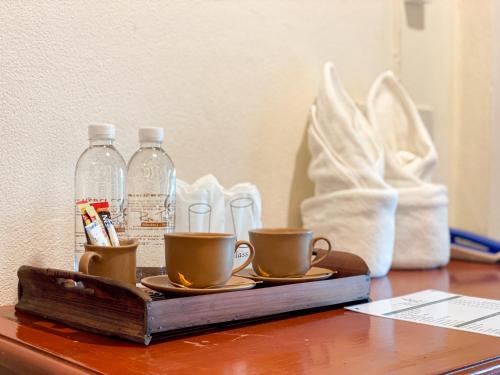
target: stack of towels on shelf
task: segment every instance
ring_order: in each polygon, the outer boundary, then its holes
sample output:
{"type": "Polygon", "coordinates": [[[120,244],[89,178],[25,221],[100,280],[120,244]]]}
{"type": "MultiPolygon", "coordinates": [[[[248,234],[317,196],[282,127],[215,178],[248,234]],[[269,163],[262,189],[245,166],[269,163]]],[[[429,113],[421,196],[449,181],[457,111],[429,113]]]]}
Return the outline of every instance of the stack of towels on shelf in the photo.
{"type": "Polygon", "coordinates": [[[392,268],[416,269],[438,267],[448,263],[450,251],[448,221],[447,187],[431,183],[431,176],[437,162],[436,150],[414,103],[404,89],[391,72],[385,72],[375,80],[368,94],[366,116],[358,107],[346,91],[337,75],[333,64],[327,63],[324,68],[323,82],[315,103],[311,108],[308,141],[311,157],[309,175],[315,186],[315,195],[305,200],[301,206],[303,225],[313,230],[315,234],[329,237],[336,249],[351,252],[362,257],[368,265],[373,278],[383,276],[392,268]]]}

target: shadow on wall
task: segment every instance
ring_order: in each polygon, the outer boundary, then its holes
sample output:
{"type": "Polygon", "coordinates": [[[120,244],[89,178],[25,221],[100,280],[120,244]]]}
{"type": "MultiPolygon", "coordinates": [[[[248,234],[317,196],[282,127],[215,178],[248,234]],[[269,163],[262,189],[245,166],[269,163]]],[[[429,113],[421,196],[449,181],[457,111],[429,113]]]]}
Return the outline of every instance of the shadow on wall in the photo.
{"type": "Polygon", "coordinates": [[[303,200],[314,195],[314,185],[308,176],[307,172],[311,157],[307,143],[307,132],[308,126],[306,125],[303,132],[301,142],[296,154],[293,177],[292,178],[289,197],[287,225],[290,227],[301,227],[302,225],[300,206],[303,200]]]}

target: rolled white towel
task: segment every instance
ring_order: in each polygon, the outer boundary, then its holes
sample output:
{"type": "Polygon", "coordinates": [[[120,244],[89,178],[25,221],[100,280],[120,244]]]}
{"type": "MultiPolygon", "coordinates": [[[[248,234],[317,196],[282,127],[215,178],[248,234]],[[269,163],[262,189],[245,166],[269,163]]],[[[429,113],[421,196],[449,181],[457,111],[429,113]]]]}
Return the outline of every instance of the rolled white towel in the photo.
{"type": "Polygon", "coordinates": [[[309,168],[309,177],[315,184],[315,196],[307,199],[301,205],[303,224],[318,235],[323,235],[330,239],[335,247],[361,256],[369,266],[372,276],[377,277],[385,275],[388,271],[391,263],[394,240],[394,219],[398,193],[383,181],[384,166],[383,149],[376,141],[374,133],[365,117],[348,95],[336,73],[333,64],[327,63],[324,68],[324,80],[315,104],[311,107],[308,141],[311,157],[309,168]]]}
{"type": "MultiPolygon", "coordinates": [[[[388,185],[383,180],[380,164],[385,163],[381,154],[373,159],[358,157],[351,158],[353,154],[344,150],[331,149],[324,141],[328,138],[322,132],[316,115],[317,111],[317,106],[311,106],[310,119],[308,131],[308,145],[311,156],[311,161],[308,171],[310,179],[315,182],[315,195],[327,194],[333,191],[368,188],[373,189],[387,189],[388,185]]],[[[360,139],[354,134],[344,134],[342,137],[344,144],[353,143],[359,143],[360,139]]],[[[356,152],[360,153],[359,148],[356,152]]],[[[339,124],[336,126],[343,126],[339,124]]]]}
{"type": "Polygon", "coordinates": [[[448,221],[448,199],[446,186],[432,184],[425,184],[418,186],[398,189],[399,196],[396,214],[396,231],[392,267],[396,269],[419,269],[443,266],[448,263],[450,255],[450,245],[448,221]]]}
{"type": "Polygon", "coordinates": [[[378,143],[384,148],[385,164],[385,180],[395,187],[413,186],[430,181],[438,159],[437,151],[413,101],[391,71],[383,73],[375,80],[370,89],[367,101],[367,114],[369,122],[376,135],[378,143]]]}
{"type": "Polygon", "coordinates": [[[385,181],[398,190],[399,200],[396,215],[396,234],[393,262],[393,268],[430,268],[445,265],[449,261],[450,249],[448,222],[448,205],[446,186],[431,184],[432,173],[437,162],[437,151],[413,101],[391,72],[385,72],[378,77],[371,87],[367,102],[367,113],[368,119],[385,151],[385,181]]]}
{"type": "Polygon", "coordinates": [[[313,230],[315,235],[324,236],[330,239],[335,249],[353,253],[361,257],[367,263],[372,277],[380,277],[386,275],[390,268],[393,254],[394,238],[394,220],[397,201],[397,194],[395,190],[389,189],[350,189],[312,197],[305,200],[301,205],[303,225],[313,230]]]}
{"type": "Polygon", "coordinates": [[[311,147],[311,153],[322,150],[330,156],[329,162],[331,171],[330,179],[335,181],[333,188],[340,190],[338,185],[345,177],[348,188],[357,187],[369,187],[386,188],[383,183],[384,167],[383,145],[378,143],[374,132],[364,115],[356,105],[354,101],[345,90],[332,62],[326,62],[323,71],[323,82],[320,88],[315,104],[311,109],[311,120],[310,125],[315,131],[321,142],[319,149],[311,147]]]}

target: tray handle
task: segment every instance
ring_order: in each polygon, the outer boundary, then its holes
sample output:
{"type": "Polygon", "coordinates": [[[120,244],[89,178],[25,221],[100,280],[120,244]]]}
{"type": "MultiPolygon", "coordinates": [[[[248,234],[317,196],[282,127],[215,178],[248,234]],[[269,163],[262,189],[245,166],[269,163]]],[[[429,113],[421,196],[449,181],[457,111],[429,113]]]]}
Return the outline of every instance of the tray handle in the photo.
{"type": "Polygon", "coordinates": [[[79,274],[77,273],[65,270],[53,269],[50,268],[46,270],[47,277],[48,276],[56,279],[58,285],[62,286],[65,290],[82,294],[87,295],[94,295],[96,291],[92,288],[89,288],[84,285],[79,274]]]}
{"type": "Polygon", "coordinates": [[[24,265],[18,269],[19,287],[19,296],[22,296],[23,284],[30,285],[38,279],[49,279],[55,284],[63,288],[68,291],[74,292],[90,296],[95,295],[97,291],[112,290],[130,293],[140,298],[144,301],[150,301],[151,297],[146,293],[138,288],[119,281],[97,276],[89,275],[78,272],[49,268],[40,268],[24,265]]]}
{"type": "MultiPolygon", "coordinates": [[[[95,289],[87,287],[80,281],[74,279],[78,279],[73,274],[69,274],[63,271],[64,272],[55,272],[51,275],[48,273],[49,275],[55,278],[58,285],[62,286],[66,291],[73,292],[77,293],[91,296],[95,294],[95,289]]],[[[55,271],[60,271],[59,269],[55,271]]]]}
{"type": "Polygon", "coordinates": [[[46,271],[47,276],[57,278],[70,279],[76,281],[80,281],[80,277],[79,279],[77,273],[71,271],[65,270],[56,269],[48,268],[46,271]]]}

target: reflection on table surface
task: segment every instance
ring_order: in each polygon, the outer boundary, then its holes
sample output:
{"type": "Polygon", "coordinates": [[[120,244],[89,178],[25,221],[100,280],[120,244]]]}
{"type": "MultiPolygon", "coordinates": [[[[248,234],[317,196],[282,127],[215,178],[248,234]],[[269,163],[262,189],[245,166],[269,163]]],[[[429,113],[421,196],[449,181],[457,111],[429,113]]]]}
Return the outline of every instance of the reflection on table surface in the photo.
{"type": "MultiPolygon", "coordinates": [[[[101,371],[131,373],[152,374],[164,369],[173,372],[239,373],[248,374],[268,372],[283,373],[333,373],[391,372],[404,373],[425,373],[449,370],[487,359],[498,355],[498,339],[494,337],[369,316],[340,309],[271,321],[174,339],[153,344],[147,347],[83,332],[21,313],[15,314],[13,306],[0,308],[0,345],[4,338],[15,342],[22,343],[101,371]]],[[[453,261],[448,268],[425,271],[392,271],[388,277],[372,281],[372,299],[379,299],[426,289],[436,289],[487,298],[500,299],[500,268],[496,265],[484,265],[453,261]]]]}

